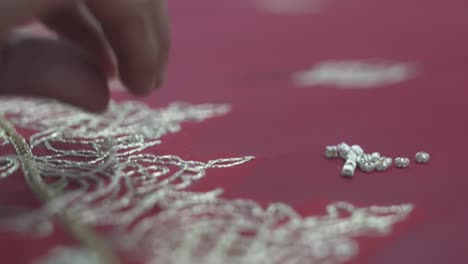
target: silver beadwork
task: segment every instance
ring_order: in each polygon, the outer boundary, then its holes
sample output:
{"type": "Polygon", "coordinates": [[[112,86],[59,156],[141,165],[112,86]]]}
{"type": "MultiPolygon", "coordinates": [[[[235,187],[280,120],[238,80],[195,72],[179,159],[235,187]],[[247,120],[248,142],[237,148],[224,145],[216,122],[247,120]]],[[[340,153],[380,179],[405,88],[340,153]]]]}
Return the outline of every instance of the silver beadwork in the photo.
{"type": "Polygon", "coordinates": [[[422,163],[420,164],[427,163],[429,161],[430,157],[430,155],[428,153],[424,152],[417,152],[415,156],[415,159],[417,163],[422,163]]]}
{"type": "Polygon", "coordinates": [[[338,156],[338,147],[336,146],[326,146],[325,154],[326,158],[337,158],[338,156]]]}
{"type": "Polygon", "coordinates": [[[410,161],[408,158],[404,157],[397,157],[395,160],[395,166],[399,168],[405,168],[409,167],[410,161]]]}

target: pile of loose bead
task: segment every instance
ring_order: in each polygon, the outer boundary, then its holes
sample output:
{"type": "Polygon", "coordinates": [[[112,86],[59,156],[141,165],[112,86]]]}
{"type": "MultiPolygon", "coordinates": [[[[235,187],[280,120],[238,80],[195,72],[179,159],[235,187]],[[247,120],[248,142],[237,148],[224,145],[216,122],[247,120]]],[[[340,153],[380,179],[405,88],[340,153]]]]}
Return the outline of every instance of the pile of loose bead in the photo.
{"type": "MultiPolygon", "coordinates": [[[[342,169],[341,174],[346,177],[352,177],[354,174],[357,167],[358,167],[365,172],[371,172],[375,170],[380,171],[385,171],[390,168],[393,162],[392,158],[384,156],[377,152],[371,153],[365,153],[363,149],[358,145],[354,145],[350,146],[344,143],[332,146],[327,146],[325,150],[325,156],[330,159],[339,157],[345,161],[345,163],[342,169]]],[[[397,157],[394,161],[396,168],[405,168],[409,167],[410,161],[407,157],[397,157]]],[[[429,162],[430,155],[425,152],[418,152],[415,156],[416,162],[422,164],[429,162]]]]}

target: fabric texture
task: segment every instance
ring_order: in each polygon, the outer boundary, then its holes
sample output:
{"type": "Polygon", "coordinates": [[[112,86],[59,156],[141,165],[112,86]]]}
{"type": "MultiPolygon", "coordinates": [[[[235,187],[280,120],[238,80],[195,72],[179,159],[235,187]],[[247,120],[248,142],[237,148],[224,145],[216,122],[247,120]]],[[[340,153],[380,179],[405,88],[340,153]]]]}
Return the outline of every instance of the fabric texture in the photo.
{"type": "MultiPolygon", "coordinates": [[[[348,0],[300,1],[291,1],[291,6],[282,7],[277,1],[231,0],[170,1],[174,45],[172,50],[167,85],[149,97],[137,102],[149,109],[167,109],[172,102],[179,101],[195,106],[202,104],[226,105],[230,109],[224,113],[207,117],[200,122],[184,119],[180,123],[180,131],[162,134],[160,144],[144,149],[142,153],[158,155],[174,155],[184,160],[205,162],[225,158],[256,157],[241,164],[225,168],[207,168],[203,178],[192,183],[186,191],[204,193],[220,188],[225,191],[218,196],[227,201],[239,199],[251,200],[263,208],[275,203],[287,205],[303,218],[327,215],[327,206],[340,201],[362,208],[412,205],[412,210],[404,218],[389,225],[388,233],[359,232],[356,236],[345,233],[358,249],[342,259],[330,253],[323,259],[302,259],[292,263],[341,263],[465,263],[468,240],[468,212],[465,208],[468,166],[464,155],[468,131],[467,83],[468,37],[468,20],[465,1],[455,0],[395,0],[348,0]],[[407,156],[413,161],[408,169],[392,168],[385,172],[364,173],[357,171],[352,180],[340,176],[342,161],[324,159],[325,146],[343,142],[361,145],[368,152],[376,151],[392,157],[407,156]],[[432,155],[427,165],[414,164],[414,153],[424,150],[432,155]]],[[[50,234],[41,237],[26,231],[0,230],[0,257],[2,263],[36,263],[55,248],[78,246],[75,242],[58,224],[50,234]]],[[[14,174],[0,181],[0,212],[5,219],[41,206],[24,180],[22,172],[18,169],[14,174]]],[[[111,95],[117,106],[136,99],[115,86],[111,95]]],[[[19,133],[27,139],[35,133],[30,128],[17,127],[19,133]]],[[[11,146],[5,145],[0,150],[3,155],[14,155],[11,146]]],[[[132,254],[122,257],[126,263],[140,262],[132,254]]]]}

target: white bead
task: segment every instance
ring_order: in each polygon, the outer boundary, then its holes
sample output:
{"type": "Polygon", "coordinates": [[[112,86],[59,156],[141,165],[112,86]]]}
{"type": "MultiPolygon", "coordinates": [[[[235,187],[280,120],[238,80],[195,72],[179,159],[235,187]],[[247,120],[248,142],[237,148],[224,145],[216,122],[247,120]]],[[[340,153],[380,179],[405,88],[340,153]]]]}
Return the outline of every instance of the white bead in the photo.
{"type": "Polygon", "coordinates": [[[361,170],[368,173],[373,171],[375,169],[375,165],[373,163],[369,162],[362,162],[364,163],[360,163],[359,166],[361,170]]]}
{"type": "Polygon", "coordinates": [[[384,171],[388,169],[392,164],[393,161],[392,158],[386,157],[381,157],[381,159],[376,163],[375,168],[378,171],[384,171]]]}
{"type": "Polygon", "coordinates": [[[359,156],[358,157],[356,161],[358,164],[358,165],[364,162],[368,162],[369,160],[369,155],[367,154],[363,154],[359,156]]]}
{"type": "Polygon", "coordinates": [[[375,165],[374,165],[370,163],[363,163],[365,164],[360,164],[360,166],[359,166],[361,170],[367,173],[368,173],[372,172],[375,168],[375,165]]]}
{"type": "Polygon", "coordinates": [[[364,150],[358,145],[352,145],[351,148],[352,151],[358,156],[362,155],[364,154],[364,150]]]}
{"type": "Polygon", "coordinates": [[[375,163],[377,163],[381,158],[381,154],[377,152],[375,152],[371,154],[371,161],[375,163]]]}
{"type": "Polygon", "coordinates": [[[409,166],[410,160],[408,158],[402,157],[397,157],[395,160],[395,166],[399,168],[405,168],[409,166]]]}
{"type": "Polygon", "coordinates": [[[348,144],[344,143],[341,143],[338,145],[339,155],[341,158],[346,160],[347,158],[348,153],[352,150],[351,149],[348,144]]]}
{"type": "Polygon", "coordinates": [[[346,161],[351,161],[356,162],[358,157],[353,151],[350,151],[347,155],[346,161]]]}
{"type": "Polygon", "coordinates": [[[359,164],[363,162],[364,162],[364,161],[366,158],[366,154],[361,154],[363,155],[359,155],[356,160],[357,164],[359,164]]]}
{"type": "Polygon", "coordinates": [[[362,171],[366,172],[370,172],[374,170],[375,169],[375,165],[373,161],[372,160],[372,156],[369,154],[363,154],[359,160],[359,166],[362,171]]]}
{"type": "Polygon", "coordinates": [[[428,153],[424,152],[417,152],[415,156],[415,159],[417,163],[427,163],[429,160],[430,159],[430,155],[428,153]]]}
{"type": "Polygon", "coordinates": [[[338,156],[338,147],[336,146],[327,146],[325,152],[326,159],[327,158],[337,158],[338,156]]]}
{"type": "Polygon", "coordinates": [[[341,174],[346,177],[353,177],[355,172],[356,166],[356,162],[350,161],[346,161],[342,169],[342,170],[341,174]]]}

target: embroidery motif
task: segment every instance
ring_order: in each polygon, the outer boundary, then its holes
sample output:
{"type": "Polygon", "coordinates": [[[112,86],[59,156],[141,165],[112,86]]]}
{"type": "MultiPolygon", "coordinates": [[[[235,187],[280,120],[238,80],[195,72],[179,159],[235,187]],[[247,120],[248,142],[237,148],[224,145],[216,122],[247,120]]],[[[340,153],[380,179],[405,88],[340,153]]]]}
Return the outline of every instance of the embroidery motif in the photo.
{"type": "MultiPolygon", "coordinates": [[[[42,230],[51,230],[51,216],[64,211],[73,215],[75,220],[92,227],[113,227],[109,235],[114,249],[136,255],[145,263],[228,263],[341,263],[358,254],[358,246],[354,238],[359,236],[384,235],[391,231],[393,225],[405,219],[413,209],[411,204],[383,207],[374,206],[358,208],[348,203],[341,202],[329,204],[326,215],[302,217],[289,206],[279,203],[263,208],[253,200],[228,200],[221,197],[222,189],[217,189],[207,192],[192,192],[187,189],[193,182],[205,177],[207,170],[214,168],[227,168],[245,163],[254,158],[250,156],[212,160],[207,162],[185,160],[175,155],[160,155],[155,147],[160,144],[162,135],[179,131],[184,121],[201,121],[225,114],[229,111],[228,105],[191,105],[178,103],[162,109],[151,109],[139,103],[111,103],[108,113],[101,116],[81,112],[71,107],[43,100],[6,99],[0,101],[0,110],[15,126],[37,131],[30,137],[29,144],[33,152],[32,160],[42,179],[53,193],[60,195],[41,210],[3,222],[0,226],[20,231],[34,224],[50,227],[42,230]]],[[[49,257],[41,258],[38,263],[59,264],[52,261],[60,258],[50,256],[70,256],[88,263],[90,254],[82,254],[74,249],[62,249],[51,252],[49,257]]],[[[7,177],[20,161],[16,156],[9,156],[7,161],[0,163],[3,177],[7,177]]]]}
{"type": "Polygon", "coordinates": [[[98,258],[94,252],[85,249],[77,248],[69,248],[60,246],[52,249],[48,254],[36,260],[33,264],[100,264],[98,258]]]}

